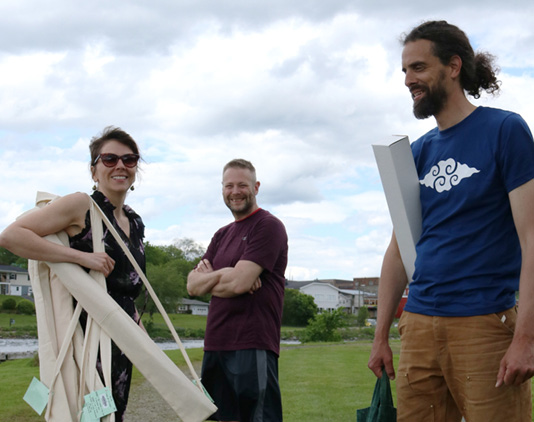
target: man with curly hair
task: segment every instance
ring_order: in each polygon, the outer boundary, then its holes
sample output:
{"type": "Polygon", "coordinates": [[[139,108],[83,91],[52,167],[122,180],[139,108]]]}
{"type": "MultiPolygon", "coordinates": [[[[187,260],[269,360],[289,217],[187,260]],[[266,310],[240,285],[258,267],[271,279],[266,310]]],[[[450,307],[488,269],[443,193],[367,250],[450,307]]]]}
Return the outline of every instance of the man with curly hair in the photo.
{"type": "MultiPolygon", "coordinates": [[[[534,145],[532,135],[525,121],[517,114],[499,109],[475,106],[467,98],[467,94],[478,99],[482,90],[493,94],[500,89],[492,56],[486,53],[475,53],[465,33],[455,26],[443,21],[430,21],[417,26],[404,38],[402,60],[405,83],[411,93],[415,118],[422,119],[433,116],[438,125],[411,145],[419,178],[422,215],[422,234],[416,246],[417,257],[407,303],[400,321],[401,347],[397,381],[398,421],[459,422],[463,416],[468,421],[531,421],[531,400],[530,379],[534,374],[534,199],[534,145]],[[520,305],[516,306],[516,291],[520,291],[520,305]]],[[[394,233],[383,260],[379,288],[377,328],[368,367],[379,377],[384,369],[390,378],[396,377],[387,334],[407,281],[394,233]]]]}

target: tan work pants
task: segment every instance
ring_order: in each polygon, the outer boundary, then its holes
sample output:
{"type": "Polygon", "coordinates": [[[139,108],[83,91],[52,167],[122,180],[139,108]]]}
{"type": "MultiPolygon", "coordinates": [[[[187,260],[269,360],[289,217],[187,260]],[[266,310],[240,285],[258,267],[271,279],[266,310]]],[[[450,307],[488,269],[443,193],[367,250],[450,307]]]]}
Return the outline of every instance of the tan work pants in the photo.
{"type": "Polygon", "coordinates": [[[531,380],[519,386],[507,386],[495,387],[500,362],[512,340],[518,309],[513,308],[501,313],[470,317],[436,317],[404,312],[399,323],[399,331],[401,335],[401,351],[396,383],[398,416],[398,422],[460,422],[463,415],[467,422],[531,422],[531,380]]]}

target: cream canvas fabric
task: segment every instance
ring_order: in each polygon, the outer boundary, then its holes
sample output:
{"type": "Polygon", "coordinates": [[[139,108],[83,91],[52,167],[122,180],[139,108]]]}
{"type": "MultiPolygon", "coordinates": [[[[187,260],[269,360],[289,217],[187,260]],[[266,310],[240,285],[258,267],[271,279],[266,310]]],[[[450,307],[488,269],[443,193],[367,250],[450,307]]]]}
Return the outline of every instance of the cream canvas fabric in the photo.
{"type": "MultiPolygon", "coordinates": [[[[83,404],[83,395],[103,386],[95,370],[96,352],[100,346],[105,352],[108,348],[109,339],[113,340],[184,422],[201,422],[216,411],[216,407],[179,369],[168,357],[107,293],[104,284],[92,277],[98,274],[88,274],[78,265],[67,263],[50,263],[29,261],[29,270],[35,298],[39,338],[39,352],[41,380],[51,391],[45,420],[52,422],[79,421],[83,404]],[[77,317],[82,307],[92,320],[88,336],[84,336],[77,317]],[[76,299],[80,307],[74,309],[72,298],[76,299]]],[[[68,238],[65,232],[47,236],[48,241],[68,245],[68,238]]],[[[37,200],[38,207],[53,199],[54,195],[39,193],[37,200]]],[[[101,216],[92,211],[95,222],[91,227],[100,227],[101,216]]],[[[109,415],[105,421],[113,422],[109,415]]],[[[104,366],[110,366],[109,362],[103,362],[104,366]]]]}

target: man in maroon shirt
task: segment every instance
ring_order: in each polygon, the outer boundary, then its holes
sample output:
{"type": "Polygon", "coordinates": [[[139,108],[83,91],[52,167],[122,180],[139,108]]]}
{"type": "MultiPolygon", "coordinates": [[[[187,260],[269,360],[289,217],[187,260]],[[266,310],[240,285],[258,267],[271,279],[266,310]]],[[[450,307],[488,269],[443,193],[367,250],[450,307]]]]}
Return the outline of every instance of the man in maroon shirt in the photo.
{"type": "Polygon", "coordinates": [[[219,409],[214,418],[221,421],[282,421],[281,397],[278,381],[278,359],[280,347],[280,331],[285,281],[284,275],[287,263],[287,235],[283,223],[267,211],[258,207],[256,200],[260,184],[256,179],[255,169],[251,163],[241,158],[229,162],[223,169],[223,199],[236,220],[217,231],[213,237],[205,255],[194,270],[189,274],[187,286],[189,294],[195,296],[211,293],[212,297],[208,316],[204,347],[205,352],[202,370],[202,382],[214,400],[219,409]]]}

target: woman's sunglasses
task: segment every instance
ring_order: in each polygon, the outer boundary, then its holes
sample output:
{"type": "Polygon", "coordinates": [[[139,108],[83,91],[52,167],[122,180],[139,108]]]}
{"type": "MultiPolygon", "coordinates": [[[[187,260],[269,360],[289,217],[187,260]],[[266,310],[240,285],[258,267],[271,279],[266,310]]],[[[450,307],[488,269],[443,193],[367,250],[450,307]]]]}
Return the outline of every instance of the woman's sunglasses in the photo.
{"type": "Polygon", "coordinates": [[[122,161],[125,167],[132,168],[136,166],[140,157],[138,154],[126,154],[121,156],[111,153],[103,153],[98,155],[96,159],[94,160],[93,165],[95,165],[100,158],[105,167],[114,167],[118,163],[119,159],[122,161]]]}

